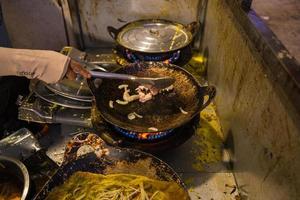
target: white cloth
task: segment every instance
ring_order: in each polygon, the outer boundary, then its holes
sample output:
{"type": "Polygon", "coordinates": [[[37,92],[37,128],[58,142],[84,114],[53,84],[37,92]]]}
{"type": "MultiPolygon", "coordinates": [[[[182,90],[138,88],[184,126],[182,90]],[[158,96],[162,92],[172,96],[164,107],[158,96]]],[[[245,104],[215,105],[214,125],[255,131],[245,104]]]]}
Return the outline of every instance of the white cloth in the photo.
{"type": "Polygon", "coordinates": [[[36,78],[46,82],[47,83],[54,83],[58,81],[63,78],[67,70],[68,65],[71,58],[54,51],[38,50],[16,49],[0,47],[0,76],[14,75],[19,76],[24,76],[30,79],[36,78]]]}

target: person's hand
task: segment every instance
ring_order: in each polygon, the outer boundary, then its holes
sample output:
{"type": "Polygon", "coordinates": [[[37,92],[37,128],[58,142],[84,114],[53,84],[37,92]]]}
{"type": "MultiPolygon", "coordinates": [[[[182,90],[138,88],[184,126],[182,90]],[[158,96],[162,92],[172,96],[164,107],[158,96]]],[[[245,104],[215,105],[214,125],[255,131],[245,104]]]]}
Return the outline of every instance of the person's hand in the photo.
{"type": "Polygon", "coordinates": [[[71,80],[75,80],[77,75],[78,74],[79,74],[85,78],[91,78],[91,74],[78,62],[75,62],[77,61],[71,59],[71,62],[70,60],[69,65],[65,76],[69,79],[71,80]]]}

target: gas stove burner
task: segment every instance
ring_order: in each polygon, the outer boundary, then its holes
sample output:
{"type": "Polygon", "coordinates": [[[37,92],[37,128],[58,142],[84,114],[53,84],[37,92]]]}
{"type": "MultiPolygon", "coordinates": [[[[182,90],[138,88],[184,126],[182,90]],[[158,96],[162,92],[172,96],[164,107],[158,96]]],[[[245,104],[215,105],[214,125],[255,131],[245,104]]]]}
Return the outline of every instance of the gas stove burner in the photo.
{"type": "Polygon", "coordinates": [[[180,145],[189,139],[195,133],[195,129],[199,124],[200,117],[198,115],[191,120],[191,121],[184,125],[180,127],[166,131],[157,133],[153,132],[145,133],[145,137],[138,136],[143,133],[136,132],[125,130],[115,125],[109,123],[105,123],[95,124],[94,125],[98,131],[97,133],[107,144],[120,147],[133,148],[152,153],[159,152],[174,148],[180,145]]]}
{"type": "Polygon", "coordinates": [[[190,47],[188,46],[180,50],[174,52],[168,53],[151,53],[153,54],[138,52],[132,52],[127,49],[117,46],[116,49],[116,54],[118,55],[116,60],[118,64],[122,66],[126,65],[130,63],[139,62],[147,62],[152,61],[170,63],[175,64],[179,66],[183,66],[187,64],[192,57],[192,51],[190,47]]]}
{"type": "Polygon", "coordinates": [[[124,136],[128,137],[129,138],[140,140],[150,141],[164,138],[172,133],[173,133],[174,129],[172,129],[162,132],[148,132],[142,133],[131,131],[126,130],[116,126],[113,126],[113,127],[116,131],[124,136]]]}

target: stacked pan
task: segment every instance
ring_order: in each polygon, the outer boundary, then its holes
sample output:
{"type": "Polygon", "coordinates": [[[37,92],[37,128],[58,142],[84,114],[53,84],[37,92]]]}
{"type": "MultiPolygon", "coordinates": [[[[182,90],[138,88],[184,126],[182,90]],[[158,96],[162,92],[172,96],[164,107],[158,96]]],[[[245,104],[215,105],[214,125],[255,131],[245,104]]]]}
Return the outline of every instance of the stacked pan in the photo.
{"type": "Polygon", "coordinates": [[[32,83],[31,88],[35,93],[38,97],[50,103],[68,108],[81,109],[90,109],[92,106],[92,95],[88,86],[86,82],[83,78],[78,76],[76,80],[72,80],[64,79],[57,83],[53,84],[47,84],[41,81],[35,82],[32,83]]]}

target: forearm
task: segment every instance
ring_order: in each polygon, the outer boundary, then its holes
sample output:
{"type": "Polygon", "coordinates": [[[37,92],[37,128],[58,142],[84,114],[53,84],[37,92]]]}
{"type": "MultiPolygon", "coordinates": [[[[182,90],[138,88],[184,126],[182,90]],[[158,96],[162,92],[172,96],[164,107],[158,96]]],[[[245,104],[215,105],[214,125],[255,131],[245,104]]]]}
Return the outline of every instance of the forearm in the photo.
{"type": "Polygon", "coordinates": [[[68,57],[61,54],[57,52],[52,51],[40,50],[34,50],[18,49],[6,48],[0,47],[0,76],[13,75],[20,76],[24,76],[30,79],[37,78],[44,81],[48,83],[54,83],[58,81],[65,75],[67,68],[70,59],[68,57]]]}

